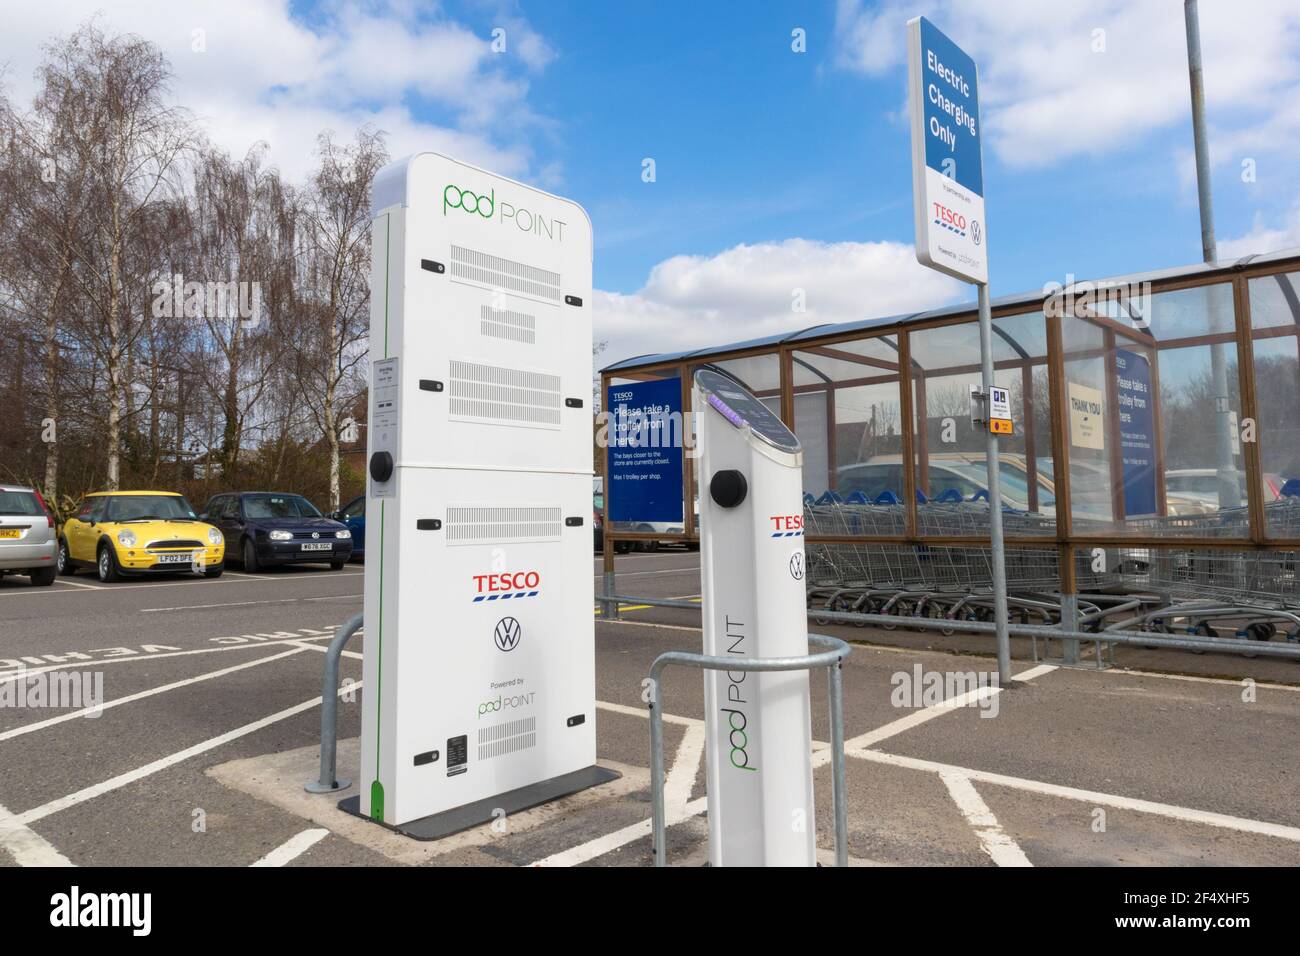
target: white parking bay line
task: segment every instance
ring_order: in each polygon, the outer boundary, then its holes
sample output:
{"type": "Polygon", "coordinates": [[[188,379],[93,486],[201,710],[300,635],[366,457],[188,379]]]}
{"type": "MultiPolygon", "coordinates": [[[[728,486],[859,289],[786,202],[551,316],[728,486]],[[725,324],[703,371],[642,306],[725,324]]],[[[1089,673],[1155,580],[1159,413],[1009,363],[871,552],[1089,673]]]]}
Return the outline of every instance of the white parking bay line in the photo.
{"type": "Polygon", "coordinates": [[[87,707],[29,724],[22,725],[0,733],[0,742],[68,721],[85,717],[92,713],[100,713],[111,708],[190,685],[224,676],[253,667],[299,654],[311,645],[299,645],[290,650],[157,687],[106,702],[97,707],[87,707]]]}
{"type": "Polygon", "coordinates": [[[307,598],[291,597],[253,601],[223,603],[183,606],[174,606],[142,609],[140,613],[149,613],[248,606],[271,604],[282,604],[329,600],[337,600],[364,596],[360,593],[350,593],[348,594],[307,598]]]}
{"type": "Polygon", "coordinates": [[[24,824],[6,808],[0,805],[0,846],[7,850],[19,866],[62,867],[70,867],[74,865],[51,844],[24,824]]]}
{"type": "Polygon", "coordinates": [[[963,816],[974,830],[985,853],[1000,867],[1028,867],[1032,865],[1018,845],[1005,833],[994,815],[965,774],[950,772],[941,772],[940,777],[963,816]]]}
{"type": "Polygon", "coordinates": [[[704,753],[705,743],[705,728],[701,725],[693,725],[686,728],[670,769],[666,776],[664,791],[666,807],[677,811],[680,807],[683,811],[689,801],[704,753]]]}
{"type": "MultiPolygon", "coordinates": [[[[642,718],[649,719],[649,712],[647,708],[640,708],[609,702],[597,700],[596,704],[597,708],[607,710],[611,712],[642,718]]],[[[672,723],[687,726],[698,726],[702,728],[704,724],[703,720],[665,713],[661,716],[665,723],[672,723]]]]}
{"type": "MultiPolygon", "coordinates": [[[[579,865],[602,856],[638,839],[651,835],[653,822],[648,818],[611,833],[534,862],[532,867],[569,867],[579,865]]],[[[707,811],[707,797],[702,797],[687,804],[679,814],[666,810],[665,817],[666,826],[672,826],[707,811]]]]}
{"type": "Polygon", "coordinates": [[[92,585],[67,579],[66,577],[56,579],[56,583],[59,583],[81,588],[92,590],[105,590],[106,588],[101,585],[92,585]]]}
{"type": "Polygon", "coordinates": [[[1054,784],[878,751],[846,748],[846,755],[859,759],[905,768],[941,774],[947,772],[967,777],[971,780],[1038,794],[1166,817],[1184,822],[1211,826],[1256,834],[1300,843],[1300,827],[1237,817],[1225,814],[1054,784]]]}
{"type": "MultiPolygon", "coordinates": [[[[944,714],[977,704],[981,700],[1002,693],[1003,687],[984,686],[914,712],[845,742],[845,749],[865,749],[944,714]]],[[[1055,665],[1039,665],[1012,676],[1012,681],[1027,682],[1057,669],[1055,665]]]]}
{"type": "Polygon", "coordinates": [[[141,609],[140,613],[152,613],[187,610],[223,608],[244,606],[291,603],[297,600],[293,598],[278,599],[199,605],[163,607],[141,609]]]}
{"type": "MultiPolygon", "coordinates": [[[[197,755],[214,749],[319,706],[323,698],[318,696],[311,699],[217,736],[145,765],[24,812],[15,818],[20,824],[28,826],[46,817],[136,782],[197,755]]],[[[361,680],[339,690],[340,696],[363,687],[361,680]]]]}
{"type": "MultiPolygon", "coordinates": [[[[328,647],[311,644],[303,643],[298,645],[301,649],[317,651],[323,653],[328,653],[328,647]]],[[[343,650],[341,654],[343,657],[364,660],[364,655],[360,652],[343,650]]]]}
{"type": "MultiPolygon", "coordinates": [[[[96,658],[84,662],[78,661],[76,666],[90,665],[99,666],[123,663],[140,662],[220,652],[246,650],[277,645],[286,646],[298,646],[299,642],[324,639],[333,635],[327,632],[308,635],[262,640],[250,642],[159,653],[140,653],[109,658],[96,658]]],[[[41,674],[69,669],[67,662],[17,670],[0,672],[0,684],[13,682],[41,674]]],[[[364,634],[364,630],[359,630],[357,634],[364,634]]]]}
{"type": "Polygon", "coordinates": [[[330,830],[322,828],[313,828],[301,832],[251,865],[253,867],[282,867],[291,862],[330,834],[330,830]]]}

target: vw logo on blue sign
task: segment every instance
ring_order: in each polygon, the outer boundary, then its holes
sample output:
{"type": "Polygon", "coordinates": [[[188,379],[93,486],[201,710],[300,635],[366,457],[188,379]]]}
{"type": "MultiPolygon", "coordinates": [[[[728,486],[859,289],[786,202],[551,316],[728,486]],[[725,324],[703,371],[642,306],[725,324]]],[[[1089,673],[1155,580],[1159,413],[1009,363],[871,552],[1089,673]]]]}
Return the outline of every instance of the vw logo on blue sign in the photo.
{"type": "Polygon", "coordinates": [[[504,652],[508,652],[514,649],[518,645],[522,635],[522,630],[518,621],[512,617],[504,617],[496,625],[494,631],[494,640],[497,647],[504,652]]]}

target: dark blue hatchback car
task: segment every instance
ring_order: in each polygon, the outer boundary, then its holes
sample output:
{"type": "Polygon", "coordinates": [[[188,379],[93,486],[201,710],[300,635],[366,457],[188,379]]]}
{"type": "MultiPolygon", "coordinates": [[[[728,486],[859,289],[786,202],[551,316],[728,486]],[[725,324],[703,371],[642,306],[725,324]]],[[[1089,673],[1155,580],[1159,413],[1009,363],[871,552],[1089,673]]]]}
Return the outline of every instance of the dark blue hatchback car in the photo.
{"type": "Polygon", "coordinates": [[[219,494],[210,500],[201,518],[218,527],[225,535],[227,562],[240,560],[246,572],[255,572],[269,566],[308,563],[328,563],[333,570],[340,570],[351,558],[353,545],[347,525],[324,516],[302,495],[261,492],[219,494]]]}
{"type": "Polygon", "coordinates": [[[365,531],[365,511],[366,497],[362,495],[354,499],[338,511],[330,513],[328,517],[344,523],[351,533],[353,545],[352,555],[353,559],[364,559],[365,531]]]}

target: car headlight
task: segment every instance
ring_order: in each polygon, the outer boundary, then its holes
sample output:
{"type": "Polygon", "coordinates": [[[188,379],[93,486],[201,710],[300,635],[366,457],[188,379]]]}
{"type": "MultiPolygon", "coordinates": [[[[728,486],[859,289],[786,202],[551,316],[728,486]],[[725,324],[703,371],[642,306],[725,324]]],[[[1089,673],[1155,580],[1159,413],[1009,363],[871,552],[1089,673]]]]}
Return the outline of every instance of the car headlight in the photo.
{"type": "Polygon", "coordinates": [[[207,537],[211,544],[216,545],[222,544],[224,539],[221,531],[214,527],[209,529],[207,537]]]}
{"type": "Polygon", "coordinates": [[[351,535],[350,530],[344,529],[335,532],[335,537],[339,539],[350,539],[351,535]]]}
{"type": "Polygon", "coordinates": [[[282,530],[272,530],[269,534],[269,539],[280,541],[291,540],[293,536],[291,532],[282,530]]]}
{"type": "Polygon", "coordinates": [[[117,540],[122,546],[130,548],[135,546],[137,540],[135,535],[131,530],[127,529],[119,532],[117,536],[117,540]]]}

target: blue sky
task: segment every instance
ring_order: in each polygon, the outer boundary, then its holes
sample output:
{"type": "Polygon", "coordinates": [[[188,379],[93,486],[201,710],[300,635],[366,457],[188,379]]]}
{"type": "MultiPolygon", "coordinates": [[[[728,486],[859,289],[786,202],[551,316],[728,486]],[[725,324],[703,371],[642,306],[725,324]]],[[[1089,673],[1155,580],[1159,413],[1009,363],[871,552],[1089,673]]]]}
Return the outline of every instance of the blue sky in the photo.
{"type": "MultiPolygon", "coordinates": [[[[999,0],[909,0],[647,4],[513,0],[200,0],[180,5],[159,0],[118,0],[101,17],[108,27],[142,34],[160,45],[173,61],[178,99],[193,108],[215,141],[241,156],[258,138],[290,178],[306,175],[316,132],[330,127],[343,136],[365,121],[388,131],[393,154],[434,148],[576,199],[589,209],[596,230],[597,335],[610,343],[606,357],[735,340],[814,324],[915,310],[973,298],[972,290],[914,264],[909,136],[906,120],[905,22],[923,12],[980,63],[991,280],[994,294],[1040,288],[1048,281],[1104,276],[1199,261],[1200,251],[1181,2],[1177,0],[999,0]],[[790,49],[795,28],[806,30],[807,53],[790,49]],[[645,158],[655,160],[656,182],[641,181],[645,158]],[[791,311],[794,291],[805,293],[807,312],[791,311]],[[505,29],[505,52],[490,47],[496,28],[505,29]],[[194,30],[204,32],[204,51],[195,52],[194,30]]],[[[1300,14],[1294,0],[1205,0],[1201,5],[1218,234],[1224,256],[1300,245],[1300,169],[1293,152],[1300,137],[1300,14]],[[1254,181],[1243,181],[1243,163],[1253,163],[1254,181]]],[[[11,35],[4,45],[12,89],[22,97],[42,42],[104,6],[94,0],[68,0],[51,10],[0,0],[11,35]]]]}

